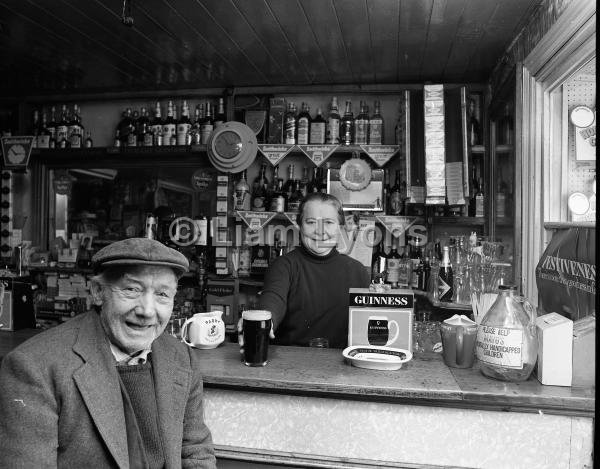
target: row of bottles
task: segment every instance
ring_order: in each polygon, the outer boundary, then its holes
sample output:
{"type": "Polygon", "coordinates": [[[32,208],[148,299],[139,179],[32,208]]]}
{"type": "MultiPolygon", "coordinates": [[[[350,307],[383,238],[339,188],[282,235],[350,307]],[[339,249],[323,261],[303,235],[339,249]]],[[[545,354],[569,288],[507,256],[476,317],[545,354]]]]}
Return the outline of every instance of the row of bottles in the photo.
{"type": "Polygon", "coordinates": [[[217,108],[209,101],[197,104],[192,117],[187,100],[183,100],[180,107],[180,117],[178,117],[177,107],[172,100],[168,100],[166,115],[164,119],[160,102],[155,103],[152,116],[146,107],[141,107],[140,111],[133,111],[128,107],[124,111],[116,129],[114,145],[131,147],[142,146],[181,146],[195,144],[206,144],[213,130],[226,121],[225,107],[223,98],[219,98],[217,108]]]}
{"type": "Polygon", "coordinates": [[[327,192],[327,176],[328,164],[323,168],[313,168],[312,178],[309,177],[309,168],[304,166],[301,179],[297,177],[294,164],[289,164],[287,168],[287,178],[286,182],[279,174],[279,165],[273,168],[270,182],[267,173],[267,164],[263,162],[259,174],[251,186],[248,182],[246,171],[243,171],[234,188],[234,209],[245,211],[251,210],[255,211],[292,212],[298,212],[300,204],[306,195],[313,192],[327,192]]]}
{"type": "Polygon", "coordinates": [[[93,143],[90,130],[84,135],[85,130],[82,122],[80,110],[77,104],[74,104],[72,110],[69,110],[66,104],[62,104],[59,117],[55,106],[51,106],[49,122],[46,110],[34,110],[32,125],[28,133],[34,137],[32,144],[33,148],[49,149],[54,148],[88,148],[93,146],[93,143]]]}
{"type": "Polygon", "coordinates": [[[343,145],[364,144],[384,144],[384,121],[380,111],[380,101],[375,101],[373,114],[369,115],[369,109],[366,101],[360,101],[360,112],[355,118],[352,109],[352,102],[347,99],[343,116],[339,113],[337,97],[332,97],[327,118],[323,117],[322,108],[317,108],[315,118],[311,117],[309,105],[303,102],[299,113],[295,102],[289,102],[284,119],[284,143],[293,145],[316,144],[339,144],[343,145]]]}
{"type": "Polygon", "coordinates": [[[411,288],[426,291],[431,271],[430,258],[424,255],[423,248],[420,243],[420,238],[414,237],[404,246],[400,245],[398,237],[392,240],[391,247],[386,244],[385,238],[376,246],[374,247],[371,266],[372,270],[372,280],[376,282],[381,282],[389,284],[393,288],[411,288]]]}

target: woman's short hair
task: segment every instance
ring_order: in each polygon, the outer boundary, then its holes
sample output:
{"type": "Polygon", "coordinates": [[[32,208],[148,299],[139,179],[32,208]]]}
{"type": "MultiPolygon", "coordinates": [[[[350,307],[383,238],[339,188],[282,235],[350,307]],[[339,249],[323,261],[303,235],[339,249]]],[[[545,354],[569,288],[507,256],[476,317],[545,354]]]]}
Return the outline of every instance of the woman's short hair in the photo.
{"type": "Polygon", "coordinates": [[[325,193],[320,192],[316,193],[311,193],[306,196],[301,203],[299,209],[299,214],[297,218],[298,226],[301,226],[304,215],[304,210],[307,203],[311,202],[315,202],[327,203],[331,205],[336,209],[338,216],[338,222],[342,227],[345,223],[345,217],[342,204],[339,199],[332,195],[325,193]]]}

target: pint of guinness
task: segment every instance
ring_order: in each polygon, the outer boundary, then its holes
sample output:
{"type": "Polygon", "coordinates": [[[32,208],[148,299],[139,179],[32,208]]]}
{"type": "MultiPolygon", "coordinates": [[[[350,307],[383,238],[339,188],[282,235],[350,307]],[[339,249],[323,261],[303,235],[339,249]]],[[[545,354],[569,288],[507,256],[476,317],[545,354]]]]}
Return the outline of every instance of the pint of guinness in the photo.
{"type": "Polygon", "coordinates": [[[254,367],[265,366],[268,360],[268,354],[269,336],[272,326],[272,317],[270,311],[258,310],[248,310],[242,312],[242,327],[244,355],[244,361],[245,365],[254,367]]]}

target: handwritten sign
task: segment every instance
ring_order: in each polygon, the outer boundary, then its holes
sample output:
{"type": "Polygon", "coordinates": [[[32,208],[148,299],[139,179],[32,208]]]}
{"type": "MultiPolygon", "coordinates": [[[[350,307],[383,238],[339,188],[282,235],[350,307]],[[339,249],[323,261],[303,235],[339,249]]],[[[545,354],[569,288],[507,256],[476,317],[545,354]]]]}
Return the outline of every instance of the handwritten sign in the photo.
{"type": "Polygon", "coordinates": [[[398,151],[400,147],[397,145],[360,145],[361,149],[380,167],[386,164],[398,151]]]}
{"type": "Polygon", "coordinates": [[[338,148],[338,145],[298,145],[298,148],[318,167],[328,159],[331,154],[338,148]]]}
{"type": "Polygon", "coordinates": [[[12,137],[1,137],[1,144],[4,161],[4,166],[9,169],[24,169],[27,167],[29,160],[34,137],[32,136],[16,136],[12,137]]]}
{"type": "Polygon", "coordinates": [[[258,231],[262,229],[276,214],[276,212],[254,211],[237,211],[237,213],[251,231],[258,231]]]}
{"type": "Polygon", "coordinates": [[[259,151],[268,159],[272,166],[276,166],[283,158],[295,148],[295,145],[275,144],[259,144],[258,147],[259,151]]]}

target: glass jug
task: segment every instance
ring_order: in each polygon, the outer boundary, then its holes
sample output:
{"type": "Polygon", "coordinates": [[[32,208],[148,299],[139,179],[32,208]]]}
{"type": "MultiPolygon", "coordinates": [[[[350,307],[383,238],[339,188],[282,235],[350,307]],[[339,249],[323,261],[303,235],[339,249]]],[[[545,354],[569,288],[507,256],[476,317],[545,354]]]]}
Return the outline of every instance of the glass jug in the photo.
{"type": "Polygon", "coordinates": [[[529,377],[536,363],[538,347],[536,324],[536,313],[532,305],[516,294],[517,287],[513,285],[498,285],[499,293],[497,298],[478,326],[476,348],[476,355],[480,363],[480,367],[483,374],[489,377],[504,381],[524,381],[529,377]]]}

